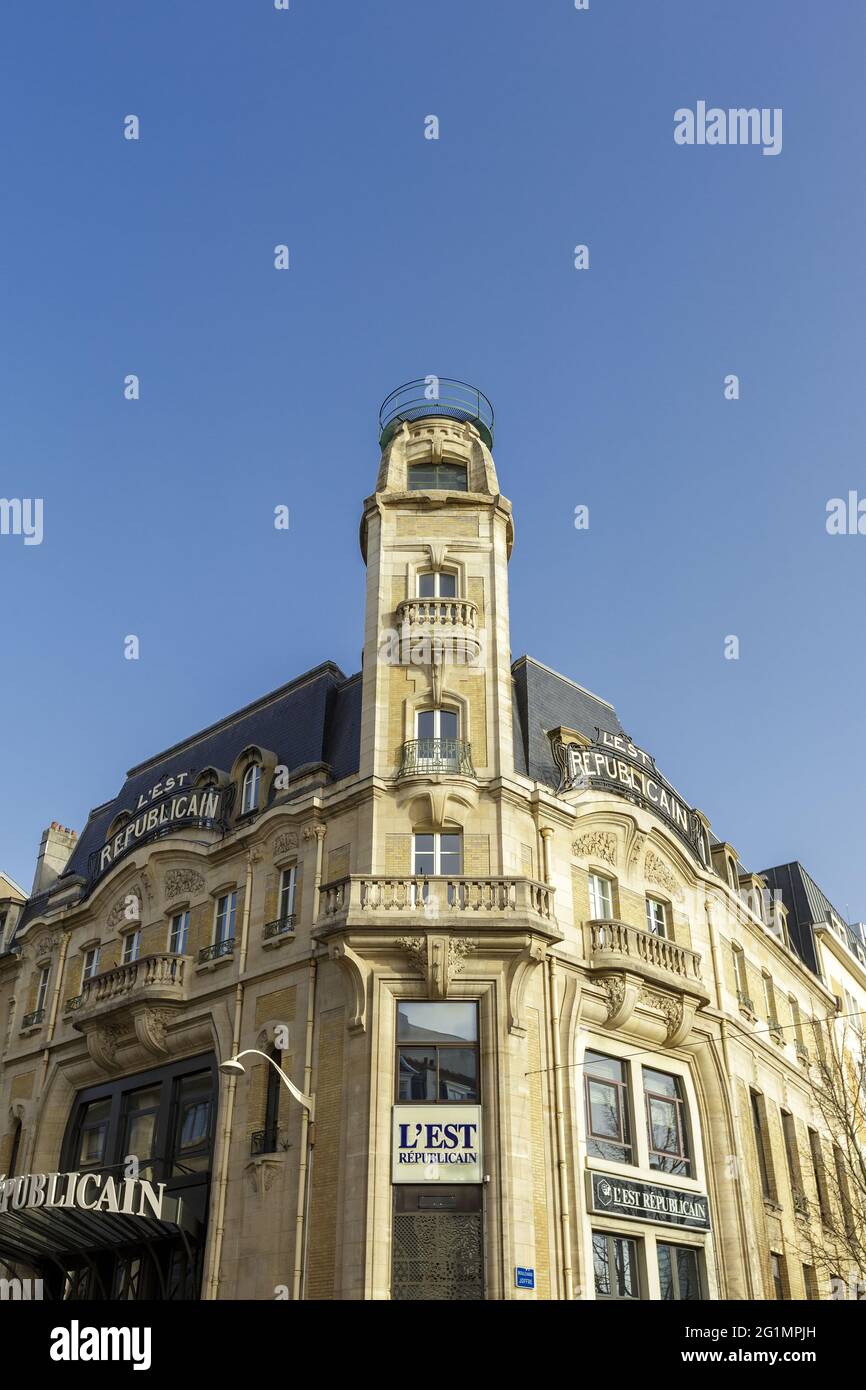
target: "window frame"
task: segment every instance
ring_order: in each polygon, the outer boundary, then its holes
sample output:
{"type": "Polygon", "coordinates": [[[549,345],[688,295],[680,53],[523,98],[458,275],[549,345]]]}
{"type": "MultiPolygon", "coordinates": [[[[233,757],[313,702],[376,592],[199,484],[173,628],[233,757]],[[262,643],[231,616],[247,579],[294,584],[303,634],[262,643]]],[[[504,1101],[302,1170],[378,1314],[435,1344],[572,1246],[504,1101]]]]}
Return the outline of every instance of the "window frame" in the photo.
{"type": "Polygon", "coordinates": [[[656,1260],[661,1301],[704,1301],[706,1282],[703,1267],[704,1247],[663,1239],[656,1238],[656,1260]],[[680,1283],[677,1255],[681,1250],[693,1256],[695,1263],[698,1292],[696,1299],[682,1299],[679,1293],[680,1283]],[[672,1299],[665,1299],[661,1293],[661,1272],[659,1251],[663,1248],[674,1252],[670,1264],[673,1285],[675,1291],[672,1299]]]}
{"type": "Polygon", "coordinates": [[[395,1074],[394,1087],[395,1103],[403,1105],[481,1105],[483,1100],[481,1066],[480,1035],[480,999],[426,1000],[399,998],[395,1002],[395,1074]],[[456,1003],[475,1006],[475,1041],[467,1039],[441,1042],[433,1039],[426,1041],[420,1037],[416,1040],[399,1039],[399,1007],[419,1003],[429,1004],[456,1003]],[[436,1059],[435,1098],[416,1098],[400,1096],[401,1073],[400,1068],[401,1050],[413,1048],[429,1048],[435,1051],[436,1059]],[[469,1098],[440,1097],[441,1074],[440,1053],[460,1050],[474,1053],[475,1095],[469,1098]]]}
{"type": "Polygon", "coordinates": [[[282,922],[290,921],[294,918],[297,887],[297,862],[282,868],[280,872],[277,901],[278,905],[278,920],[282,922]],[[288,911],[283,905],[288,891],[288,911]]]}
{"type": "Polygon", "coordinates": [[[593,870],[588,873],[588,889],[590,913],[590,920],[598,921],[615,920],[615,910],[614,879],[593,870]],[[598,883],[606,886],[609,897],[610,911],[606,913],[598,913],[594,910],[597,903],[597,895],[593,886],[598,883]]]}
{"type": "Polygon", "coordinates": [[[459,599],[459,577],[456,570],[448,569],[424,569],[418,571],[416,575],[416,597],[423,601],[455,601],[459,599]],[[443,577],[454,581],[454,594],[441,594],[441,581],[443,577]],[[430,595],[421,594],[422,581],[428,577],[432,577],[434,593],[430,595]]]}
{"type": "MultiPolygon", "coordinates": [[[[464,854],[463,835],[462,828],[431,831],[414,831],[412,837],[412,861],[414,878],[435,877],[463,877],[464,854]],[[452,873],[443,873],[441,866],[442,853],[441,842],[444,836],[452,836],[458,838],[460,842],[460,867],[452,873]],[[416,851],[416,841],[421,836],[433,838],[433,870],[429,873],[425,870],[416,869],[417,856],[418,852],[426,854],[431,851],[416,851]]],[[[446,849],[445,853],[450,854],[455,852],[446,849]]]]}
{"type": "Polygon", "coordinates": [[[236,939],[237,887],[230,888],[216,896],[215,903],[212,946],[223,945],[226,941],[236,939]],[[221,933],[220,928],[221,915],[227,924],[231,923],[231,930],[221,933]],[[222,915],[220,909],[222,903],[231,904],[226,910],[222,915]]]}
{"type": "Polygon", "coordinates": [[[82,964],[81,985],[82,989],[87,982],[92,979],[98,974],[101,949],[101,945],[98,944],[89,948],[84,952],[82,964]],[[91,958],[93,958],[91,966],[91,958]]]}
{"type": "Polygon", "coordinates": [[[646,930],[651,934],[663,939],[669,939],[669,920],[668,905],[666,901],[648,893],[645,898],[646,930]],[[658,908],[661,912],[661,921],[660,926],[655,920],[650,908],[658,908]]]}
{"type": "Polygon", "coordinates": [[[168,947],[169,954],[186,955],[189,938],[190,914],[189,908],[182,908],[171,915],[169,922],[168,947]],[[182,928],[178,933],[174,927],[179,920],[183,923],[182,928]],[[182,947],[176,943],[182,940],[182,947]]]}
{"type": "Polygon", "coordinates": [[[43,1012],[47,1006],[47,1001],[50,982],[51,970],[51,965],[44,965],[39,967],[39,976],[37,985],[34,1009],[37,1015],[43,1012]]]}
{"type": "Polygon", "coordinates": [[[241,786],[241,801],[240,816],[248,815],[259,810],[262,779],[262,766],[258,761],[254,761],[249,764],[244,773],[241,786]],[[250,794],[249,788],[253,788],[250,794]]]}
{"type": "Polygon", "coordinates": [[[594,1298],[599,1301],[632,1303],[643,1300],[643,1276],[641,1268],[641,1237],[600,1228],[591,1228],[591,1238],[594,1298]],[[598,1276],[595,1264],[595,1243],[597,1239],[606,1241],[608,1272],[616,1270],[616,1246],[619,1241],[632,1246],[633,1258],[632,1267],[637,1290],[635,1294],[626,1294],[618,1292],[600,1293],[598,1287],[598,1276]]]}
{"type": "Polygon", "coordinates": [[[469,492],[469,474],[468,465],[457,460],[442,459],[433,463],[416,463],[408,465],[406,481],[407,491],[438,491],[469,492]],[[434,481],[420,481],[422,471],[432,475],[434,481]]]}
{"type": "Polygon", "coordinates": [[[136,926],[131,930],[124,933],[122,937],[121,959],[119,964],[124,965],[135,963],[140,958],[141,938],[141,926],[136,926]]]}
{"type": "Polygon", "coordinates": [[[584,1117],[588,1157],[598,1159],[604,1162],[620,1162],[628,1166],[636,1166],[635,1143],[632,1138],[632,1125],[630,1084],[630,1071],[627,1061],[614,1055],[597,1052],[595,1048],[585,1050],[583,1064],[584,1088],[584,1117]],[[620,1137],[616,1139],[596,1134],[592,1128],[592,1111],[590,1088],[592,1082],[615,1088],[620,1137]],[[620,1067],[623,1080],[616,1081],[588,1069],[587,1056],[598,1057],[614,1062],[620,1067]],[[603,1144],[621,1149],[629,1156],[619,1159],[598,1153],[590,1153],[590,1146],[603,1144]]]}
{"type": "Polygon", "coordinates": [[[658,1068],[643,1065],[641,1069],[647,1127],[647,1148],[649,1167],[658,1172],[668,1173],[673,1176],[689,1178],[693,1176],[694,1161],[691,1154],[691,1141],[688,1106],[683,1079],[679,1074],[663,1071],[658,1068]],[[679,1152],[655,1150],[653,1143],[651,1105],[652,1099],[674,1107],[679,1152]],[[647,1071],[671,1079],[674,1083],[676,1097],[648,1090],[646,1078],[647,1071]],[[666,1168],[660,1163],[653,1163],[654,1157],[675,1162],[684,1166],[679,1169],[666,1168]]]}
{"type": "Polygon", "coordinates": [[[753,1136],[755,1144],[763,1199],[773,1204],[777,1204],[777,1193],[775,1171],[772,1161],[765,1098],[757,1090],[750,1088],[753,1136]]]}

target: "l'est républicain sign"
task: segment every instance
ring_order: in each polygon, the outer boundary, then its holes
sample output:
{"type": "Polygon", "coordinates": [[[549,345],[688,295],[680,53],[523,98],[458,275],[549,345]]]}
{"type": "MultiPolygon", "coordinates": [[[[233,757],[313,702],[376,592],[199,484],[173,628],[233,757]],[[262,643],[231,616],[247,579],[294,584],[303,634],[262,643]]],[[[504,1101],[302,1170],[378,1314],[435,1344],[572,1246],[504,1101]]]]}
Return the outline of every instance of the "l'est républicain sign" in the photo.
{"type": "Polygon", "coordinates": [[[392,1182],[420,1184],[426,1181],[437,1180],[449,1183],[481,1183],[483,1179],[481,1152],[481,1107],[477,1105],[417,1104],[398,1104],[393,1107],[392,1182]]]}

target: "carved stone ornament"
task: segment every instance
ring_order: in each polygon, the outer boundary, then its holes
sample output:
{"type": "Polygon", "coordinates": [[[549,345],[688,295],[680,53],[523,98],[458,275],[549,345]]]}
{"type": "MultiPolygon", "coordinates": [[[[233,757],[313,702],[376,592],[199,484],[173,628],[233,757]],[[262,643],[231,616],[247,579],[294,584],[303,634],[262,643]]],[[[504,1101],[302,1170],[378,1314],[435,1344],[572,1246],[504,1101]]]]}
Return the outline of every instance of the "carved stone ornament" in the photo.
{"type": "MultiPolygon", "coordinates": [[[[316,823],[304,828],[303,835],[305,840],[317,839],[322,840],[326,834],[326,826],[320,823],[316,823]]],[[[277,851],[275,844],[275,853],[277,851]]]]}
{"type": "Polygon", "coordinates": [[[429,933],[425,936],[399,937],[395,944],[407,953],[412,969],[426,980],[431,999],[443,999],[447,997],[452,979],[462,970],[465,960],[477,944],[474,940],[464,937],[457,937],[436,933],[429,933]]]}
{"type": "Polygon", "coordinates": [[[645,875],[647,882],[656,884],[663,888],[674,898],[680,900],[684,897],[683,890],[675,876],[664,861],[651,850],[647,850],[645,861],[645,875]]]}
{"type": "Polygon", "coordinates": [[[617,854],[617,843],[616,836],[612,831],[598,830],[586,834],[575,840],[572,847],[575,855],[579,857],[592,857],[600,859],[611,866],[615,866],[617,854]]]}
{"type": "Polygon", "coordinates": [[[686,996],[670,994],[644,986],[640,992],[639,1001],[663,1014],[666,1024],[666,1046],[677,1047],[684,1042],[690,1032],[696,1011],[696,1001],[686,996]]]}
{"type": "Polygon", "coordinates": [[[151,1008],[145,1008],[136,1013],[134,1021],[136,1038],[144,1048],[155,1056],[161,1056],[168,1052],[166,1041],[167,1024],[170,1016],[168,1011],[151,1008]]]}
{"type": "Polygon", "coordinates": [[[258,1157],[246,1165],[245,1174],[251,1192],[260,1196],[270,1191],[279,1169],[283,1168],[283,1162],[272,1155],[258,1157]]]}
{"type": "Polygon", "coordinates": [[[164,894],[167,901],[182,896],[188,896],[205,888],[205,880],[201,875],[192,869],[174,869],[167,871],[164,881],[164,894]]]}
{"type": "Polygon", "coordinates": [[[124,1034],[122,1029],[105,1024],[87,1031],[86,1040],[89,1054],[93,1061],[102,1071],[111,1072],[117,1069],[117,1049],[124,1034]]]}
{"type": "Polygon", "coordinates": [[[276,856],[298,849],[299,843],[299,839],[297,831],[287,831],[277,836],[274,841],[272,853],[276,856]]]}
{"type": "Polygon", "coordinates": [[[638,862],[646,839],[645,833],[637,832],[630,847],[628,855],[628,866],[629,870],[634,869],[638,862]]]}
{"type": "Polygon", "coordinates": [[[625,997],[625,983],[623,978],[618,976],[610,976],[603,982],[608,1001],[608,1018],[612,1018],[622,1007],[625,997]]]}
{"type": "Polygon", "coordinates": [[[396,945],[407,953],[411,967],[419,974],[426,977],[427,971],[427,946],[426,937],[411,936],[397,938],[396,945]]]}

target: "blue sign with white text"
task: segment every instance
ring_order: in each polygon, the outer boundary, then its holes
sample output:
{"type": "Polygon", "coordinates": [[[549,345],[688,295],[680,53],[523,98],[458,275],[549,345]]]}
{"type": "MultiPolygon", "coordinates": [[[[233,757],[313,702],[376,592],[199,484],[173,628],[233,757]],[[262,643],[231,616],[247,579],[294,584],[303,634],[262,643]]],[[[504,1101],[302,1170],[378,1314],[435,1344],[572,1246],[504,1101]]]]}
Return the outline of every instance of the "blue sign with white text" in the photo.
{"type": "Polygon", "coordinates": [[[535,1268],[515,1267],[515,1283],[517,1288],[522,1288],[535,1289],[535,1268]]]}

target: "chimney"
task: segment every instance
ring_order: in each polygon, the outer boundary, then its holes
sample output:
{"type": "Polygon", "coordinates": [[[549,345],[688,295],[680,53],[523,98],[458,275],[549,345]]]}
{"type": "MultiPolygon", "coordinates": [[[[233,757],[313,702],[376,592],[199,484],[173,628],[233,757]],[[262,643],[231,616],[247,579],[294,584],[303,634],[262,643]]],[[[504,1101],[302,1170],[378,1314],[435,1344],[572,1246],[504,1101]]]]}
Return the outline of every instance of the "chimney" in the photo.
{"type": "Polygon", "coordinates": [[[48,890],[56,881],[65,868],[78,840],[78,833],[53,821],[48,829],[43,832],[34,878],[31,896],[35,896],[48,890]]]}

